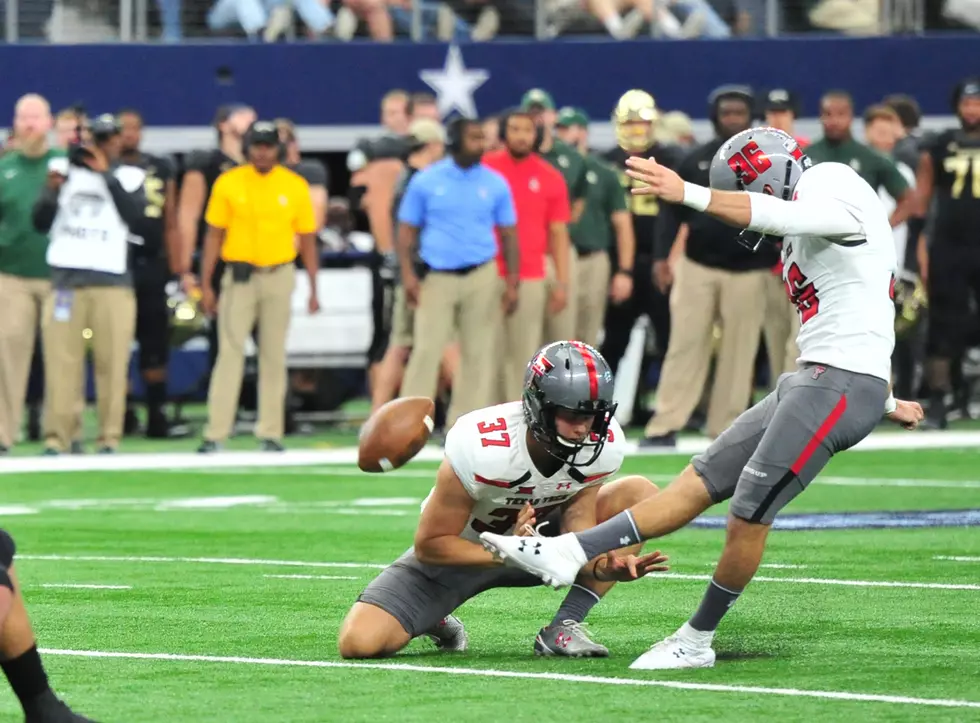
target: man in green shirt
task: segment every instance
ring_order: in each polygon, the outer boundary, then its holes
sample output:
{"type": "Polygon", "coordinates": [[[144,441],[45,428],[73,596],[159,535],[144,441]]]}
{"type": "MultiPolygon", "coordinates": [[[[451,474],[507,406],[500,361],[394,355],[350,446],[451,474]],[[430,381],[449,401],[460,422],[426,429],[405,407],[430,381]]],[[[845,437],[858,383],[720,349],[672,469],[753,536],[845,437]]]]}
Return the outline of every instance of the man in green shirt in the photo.
{"type": "Polygon", "coordinates": [[[618,304],[624,302],[632,294],[632,276],[628,273],[617,273],[610,284],[611,263],[609,253],[615,231],[618,258],[623,260],[626,268],[632,268],[635,246],[631,217],[619,178],[615,170],[600,158],[588,152],[588,118],[583,110],[567,107],[559,111],[556,132],[562,141],[576,148],[585,157],[587,189],[584,209],[577,221],[570,226],[570,233],[577,256],[575,284],[576,297],[572,304],[575,311],[574,338],[595,345],[604,321],[607,298],[618,304]]]}
{"type": "MultiPolygon", "coordinates": [[[[561,173],[568,188],[572,223],[577,221],[584,209],[587,186],[585,159],[576,149],[557,138],[555,131],[557,116],[553,99],[547,91],[537,88],[526,91],[521,101],[520,110],[529,114],[540,130],[540,142],[536,151],[561,173]]],[[[560,269],[554,269],[549,260],[548,281],[548,293],[551,300],[544,328],[544,342],[570,339],[574,338],[575,324],[573,305],[567,302],[577,294],[574,289],[561,289],[556,278],[568,278],[573,284],[576,277],[576,254],[568,253],[569,267],[566,274],[562,274],[560,269]]]]}
{"type": "Polygon", "coordinates": [[[47,136],[52,127],[50,107],[42,96],[32,94],[21,97],[15,107],[14,130],[17,149],[0,157],[0,306],[5,318],[0,327],[0,454],[5,454],[17,439],[23,409],[31,360],[42,307],[51,294],[50,271],[46,261],[48,237],[34,228],[31,212],[46,182],[50,162],[67,165],[64,152],[48,147],[47,136]]]}
{"type": "Polygon", "coordinates": [[[831,91],[822,96],[820,117],[825,137],[806,147],[806,153],[814,163],[836,162],[848,165],[871,185],[876,192],[883,187],[898,204],[889,219],[893,228],[906,221],[913,209],[913,192],[893,160],[860,143],[853,138],[851,130],[853,119],[853,100],[846,91],[831,91]]]}

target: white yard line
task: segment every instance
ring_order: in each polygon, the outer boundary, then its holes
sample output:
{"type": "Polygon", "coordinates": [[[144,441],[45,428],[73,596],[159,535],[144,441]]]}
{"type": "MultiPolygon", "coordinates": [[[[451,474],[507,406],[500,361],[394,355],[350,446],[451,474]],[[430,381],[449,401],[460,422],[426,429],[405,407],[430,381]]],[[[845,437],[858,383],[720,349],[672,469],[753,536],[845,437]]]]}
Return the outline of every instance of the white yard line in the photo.
{"type": "Polygon", "coordinates": [[[131,590],[133,586],[119,585],[80,584],[71,584],[49,583],[47,584],[41,584],[40,587],[45,588],[59,589],[63,588],[70,589],[95,589],[118,590],[131,590]]]}
{"type": "Polygon", "coordinates": [[[495,678],[542,680],[586,684],[652,687],[682,690],[761,695],[921,706],[980,709],[980,701],[920,698],[901,696],[857,693],[838,691],[826,691],[715,684],[633,678],[627,678],[470,668],[441,667],[393,663],[359,663],[339,661],[314,661],[222,656],[45,649],[41,649],[40,654],[51,656],[62,656],[179,662],[217,663],[285,667],[360,669],[495,678]]]}
{"type": "MultiPolygon", "coordinates": [[[[222,558],[160,557],[126,556],[48,555],[28,555],[17,555],[18,560],[81,562],[189,563],[261,566],[279,566],[325,568],[371,569],[385,569],[387,565],[372,563],[342,562],[308,562],[304,561],[222,558]]],[[[980,584],[954,584],[896,581],[874,581],[839,579],[775,577],[757,576],[752,582],[788,583],[841,586],[897,588],[980,591],[980,584]]],[[[649,576],[648,580],[691,580],[706,581],[711,579],[711,575],[668,573],[660,573],[649,576]]]]}
{"type": "Polygon", "coordinates": [[[308,575],[267,575],[263,575],[264,578],[279,579],[313,580],[359,580],[360,578],[353,576],[330,576],[308,575]]]}
{"type": "MultiPolygon", "coordinates": [[[[357,460],[357,449],[353,447],[325,450],[292,450],[279,454],[259,452],[224,452],[204,457],[195,453],[91,455],[82,456],[66,455],[55,457],[9,457],[0,461],[0,474],[79,471],[124,471],[174,469],[187,470],[203,468],[212,470],[222,468],[231,469],[280,468],[319,465],[355,465],[357,460]]],[[[925,434],[909,434],[898,432],[878,432],[872,434],[853,449],[859,451],[899,450],[918,449],[980,448],[980,431],[948,431],[925,434]]],[[[628,456],[688,455],[703,452],[711,442],[701,437],[681,437],[676,448],[656,449],[638,449],[635,442],[627,442],[628,456]]],[[[429,444],[414,459],[425,462],[441,461],[444,450],[437,445],[429,444]]]]}
{"type": "Polygon", "coordinates": [[[972,563],[980,563],[980,556],[936,556],[932,559],[943,561],[948,561],[972,563]]]}

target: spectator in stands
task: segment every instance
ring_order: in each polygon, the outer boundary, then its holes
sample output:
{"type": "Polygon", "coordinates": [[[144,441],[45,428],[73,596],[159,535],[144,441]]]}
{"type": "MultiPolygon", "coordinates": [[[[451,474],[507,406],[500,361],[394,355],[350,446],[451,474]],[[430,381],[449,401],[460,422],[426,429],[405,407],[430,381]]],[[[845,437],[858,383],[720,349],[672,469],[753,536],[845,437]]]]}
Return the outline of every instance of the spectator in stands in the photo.
{"type": "Polygon", "coordinates": [[[55,125],[56,147],[66,149],[69,145],[78,141],[81,130],[85,125],[87,121],[85,114],[76,107],[72,107],[59,111],[55,120],[55,125]]]}
{"type": "MultiPolygon", "coordinates": [[[[671,334],[657,392],[657,412],[645,428],[643,446],[674,446],[676,432],[684,428],[704,391],[711,361],[716,317],[720,318],[721,336],[707,416],[707,432],[712,438],[723,432],[749,405],[752,389],[752,375],[765,313],[765,284],[778,255],[769,246],[754,253],[737,242],[738,231],[705,215],[687,212],[682,206],[662,205],[656,257],[666,259],[671,245],[678,236],[679,223],[688,229],[670,297],[671,334]]],[[[716,138],[690,152],[681,162],[677,172],[687,181],[707,186],[710,160],[726,140],[752,125],[754,95],[749,87],[728,85],[714,90],[708,100],[716,138]]]]}
{"type": "Polygon", "coordinates": [[[898,169],[894,161],[858,142],[852,137],[853,101],[849,93],[837,90],[826,93],[821,100],[821,111],[820,118],[825,137],[807,147],[807,154],[814,163],[832,161],[847,164],[867,181],[876,191],[883,187],[898,202],[889,220],[893,228],[906,221],[914,209],[914,195],[898,169]]]}
{"type": "Polygon", "coordinates": [[[799,102],[795,95],[789,90],[777,88],[770,90],[767,94],[764,102],[765,120],[766,125],[779,129],[794,137],[801,148],[806,148],[810,142],[808,138],[796,134],[794,128],[796,119],[800,112],[799,102]]]}
{"type": "Polygon", "coordinates": [[[496,151],[504,147],[501,139],[500,126],[500,117],[495,115],[483,119],[482,123],[484,132],[486,139],[486,149],[488,153],[496,151]]]}
{"type": "Polygon", "coordinates": [[[683,149],[692,149],[696,142],[691,119],[687,114],[680,111],[670,111],[662,115],[655,131],[655,136],[658,143],[665,145],[673,145],[683,149]]]}
{"type": "MultiPolygon", "coordinates": [[[[537,134],[534,121],[528,113],[516,110],[502,119],[504,148],[484,156],[484,164],[500,173],[507,181],[514,199],[517,213],[517,233],[520,251],[520,285],[517,310],[505,320],[502,342],[503,357],[500,401],[520,399],[527,362],[542,345],[546,317],[563,310],[554,306],[555,297],[552,292],[550,305],[547,275],[547,258],[551,256],[557,276],[552,286],[563,290],[568,288],[568,258],[571,253],[568,225],[570,218],[568,192],[561,174],[533,151],[537,134]]],[[[505,279],[509,270],[502,255],[497,258],[501,277],[505,279]]],[[[569,333],[561,339],[572,338],[573,329],[569,328],[569,333]]],[[[570,314],[570,322],[574,324],[574,316],[570,314]]]]}
{"type": "Polygon", "coordinates": [[[45,433],[45,455],[56,455],[68,449],[78,429],[78,400],[81,396],[85,353],[84,329],[91,329],[98,405],[100,453],[115,453],[123,432],[129,363],[134,336],[136,309],[128,243],[138,235],[144,244],[153,242],[151,234],[142,235],[147,203],[143,171],[132,166],[118,166],[121,144],[119,121],[110,114],[97,117],[91,124],[92,142],[71,154],[72,162],[63,175],[59,172],[49,174],[47,186],[34,207],[33,218],[36,229],[51,236],[46,258],[52,273],[52,291],[44,306],[43,334],[46,387],[45,433]],[[88,213],[77,210],[88,204],[88,213]]]}
{"type": "MultiPolygon", "coordinates": [[[[274,42],[291,28],[294,20],[293,11],[295,10],[305,24],[308,37],[314,40],[323,36],[333,27],[335,19],[327,4],[319,0],[265,0],[265,6],[268,13],[268,19],[263,34],[263,41],[268,42],[274,42]]],[[[174,0],[157,0],[165,2],[174,0]]],[[[239,2],[252,0],[235,0],[239,2]]]]}
{"type": "Polygon", "coordinates": [[[373,41],[389,42],[394,39],[394,25],[385,0],[343,0],[343,6],[338,12],[334,34],[336,38],[346,41],[352,39],[356,32],[360,20],[367,25],[369,35],[373,41]]]}
{"type": "Polygon", "coordinates": [[[410,120],[410,97],[407,91],[400,89],[393,89],[384,95],[381,101],[380,114],[381,125],[388,131],[397,135],[404,135],[407,131],[410,120]]]}
{"type": "Polygon", "coordinates": [[[895,94],[887,96],[882,103],[895,111],[901,122],[901,132],[894,149],[894,157],[914,170],[918,168],[920,149],[926,139],[920,127],[921,111],[918,103],[913,97],[903,94],[895,94]]]}
{"type": "Polygon", "coordinates": [[[407,186],[398,211],[399,232],[398,249],[403,284],[409,308],[416,309],[413,349],[402,387],[403,396],[431,396],[435,395],[440,364],[446,346],[456,333],[462,354],[446,426],[451,426],[459,415],[492,404],[497,368],[495,351],[504,313],[511,314],[516,309],[519,283],[519,253],[515,231],[517,220],[512,193],[503,177],[480,163],[486,145],[482,128],[478,121],[462,118],[454,120],[447,130],[447,148],[452,155],[416,174],[407,186]],[[500,233],[508,272],[502,305],[496,260],[498,245],[495,229],[500,233]],[[419,275],[414,262],[415,248],[422,263],[419,275]]]}
{"type": "Polygon", "coordinates": [[[29,94],[20,98],[16,104],[13,125],[16,150],[8,151],[0,162],[0,305],[5,319],[0,325],[0,457],[17,442],[27,389],[29,373],[42,311],[51,291],[50,269],[46,260],[48,237],[34,227],[32,216],[33,205],[45,185],[50,163],[68,165],[63,151],[49,147],[46,136],[53,125],[48,101],[39,95],[29,94]]]}
{"type": "Polygon", "coordinates": [[[208,397],[208,427],[198,452],[216,452],[233,431],[244,367],[244,343],[258,323],[259,387],[258,417],[254,432],[263,451],[282,451],[287,384],[286,345],[296,273],[294,266],[298,246],[310,282],[309,314],[318,312],[317,285],[318,258],[315,242],[316,225],[308,184],[303,178],[279,165],[279,131],[274,123],[256,121],[246,133],[246,163],[222,174],[216,182],[205,214],[208,228],[202,265],[202,304],[206,312],[213,315],[218,300],[208,281],[213,275],[219,256],[227,265],[220,283],[222,287],[222,312],[218,320],[219,349],[208,397]]]}
{"type": "MultiPolygon", "coordinates": [[[[372,411],[395,397],[401,385],[414,341],[414,311],[408,307],[403,286],[397,285],[394,294],[390,333],[385,352],[371,386],[372,411]]],[[[438,122],[427,119],[420,119],[412,122],[409,128],[409,134],[415,141],[413,148],[398,178],[389,211],[397,227],[397,213],[404,192],[414,175],[442,158],[445,152],[445,130],[438,122]]],[[[440,386],[447,386],[452,377],[446,371],[450,364],[444,354],[440,386]]],[[[458,356],[458,349],[449,356],[458,356]]],[[[451,343],[447,349],[457,346],[451,343]]]]}
{"type": "Polygon", "coordinates": [[[441,118],[436,97],[432,93],[424,92],[415,92],[410,96],[408,109],[410,121],[421,119],[429,119],[437,122],[441,122],[441,118]]]}
{"type": "Polygon", "coordinates": [[[588,136],[589,117],[580,109],[566,108],[559,112],[556,132],[562,141],[576,148],[586,159],[588,188],[584,212],[569,230],[577,258],[575,283],[576,297],[570,303],[574,310],[573,338],[598,347],[600,333],[605,316],[607,298],[615,304],[624,303],[632,294],[632,276],[622,271],[611,278],[611,260],[612,238],[615,233],[618,263],[623,270],[633,268],[635,245],[632,221],[620,181],[612,167],[602,159],[589,153],[588,136]]]}
{"type": "Polygon", "coordinates": [[[285,156],[282,166],[296,173],[306,180],[310,187],[315,222],[317,231],[323,228],[326,220],[329,197],[328,193],[329,179],[326,168],[319,160],[302,158],[294,124],[291,120],[284,118],[279,118],[275,121],[279,134],[280,142],[284,148],[285,156]]]}

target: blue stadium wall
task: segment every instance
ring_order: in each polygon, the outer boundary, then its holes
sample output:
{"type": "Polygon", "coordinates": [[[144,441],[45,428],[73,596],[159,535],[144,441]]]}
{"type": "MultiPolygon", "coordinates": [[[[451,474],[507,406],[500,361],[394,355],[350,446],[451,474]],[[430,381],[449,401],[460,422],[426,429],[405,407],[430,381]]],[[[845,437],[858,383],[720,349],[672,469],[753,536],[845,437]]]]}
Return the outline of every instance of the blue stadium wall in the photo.
{"type": "MultiPolygon", "coordinates": [[[[506,42],[461,45],[459,49],[466,71],[486,74],[472,96],[477,112],[487,114],[513,104],[528,87],[541,86],[551,91],[558,102],[580,104],[596,119],[606,120],[619,94],[633,86],[650,90],[663,108],[683,110],[697,119],[706,117],[705,95],[720,83],[747,83],[759,88],[790,86],[801,95],[805,115],[814,115],[821,92],[842,86],[853,93],[859,109],[891,92],[907,92],[917,97],[927,115],[949,115],[950,88],[958,77],[980,66],[980,35],[917,38],[827,39],[792,38],[727,41],[632,41],[506,42]]],[[[208,125],[217,104],[238,100],[253,104],[262,116],[286,115],[302,126],[362,126],[377,123],[379,97],[393,86],[425,91],[422,71],[441,71],[447,63],[447,46],[442,44],[347,44],[78,45],[74,46],[0,45],[0,67],[4,68],[0,105],[9,108],[23,92],[42,92],[56,109],[82,100],[92,113],[132,106],[139,108],[152,126],[198,127],[208,125]]]]}

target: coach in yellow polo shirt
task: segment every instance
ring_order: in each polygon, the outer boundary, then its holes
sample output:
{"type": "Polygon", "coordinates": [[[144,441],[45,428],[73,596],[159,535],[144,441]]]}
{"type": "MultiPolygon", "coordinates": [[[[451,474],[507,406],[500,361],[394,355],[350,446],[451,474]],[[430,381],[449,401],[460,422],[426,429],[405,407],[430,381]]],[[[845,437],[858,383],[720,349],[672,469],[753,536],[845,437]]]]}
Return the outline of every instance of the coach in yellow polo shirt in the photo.
{"type": "Polygon", "coordinates": [[[209,421],[199,452],[216,452],[233,431],[244,368],[244,349],[246,340],[258,322],[258,419],[254,431],[264,451],[281,451],[287,386],[286,341],[295,281],[296,238],[310,282],[309,312],[314,314],[319,308],[316,293],[317,254],[314,237],[316,226],[308,184],[302,177],[280,165],[279,133],[274,123],[255,121],[245,137],[246,163],[222,174],[215,183],[204,218],[208,226],[202,263],[202,306],[210,316],[217,312],[217,300],[210,283],[219,255],[226,267],[221,282],[218,355],[211,378],[208,402],[209,421]]]}

